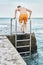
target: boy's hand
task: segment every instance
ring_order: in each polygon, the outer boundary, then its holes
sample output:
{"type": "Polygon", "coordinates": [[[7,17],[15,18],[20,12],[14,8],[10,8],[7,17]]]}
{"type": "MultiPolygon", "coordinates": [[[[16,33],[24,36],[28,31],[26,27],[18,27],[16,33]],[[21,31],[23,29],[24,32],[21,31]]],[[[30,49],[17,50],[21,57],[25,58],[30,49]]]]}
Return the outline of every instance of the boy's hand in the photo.
{"type": "Polygon", "coordinates": [[[16,17],[13,18],[16,19],[16,17]]]}
{"type": "Polygon", "coordinates": [[[30,18],[31,17],[27,18],[30,19],[30,18]]]}

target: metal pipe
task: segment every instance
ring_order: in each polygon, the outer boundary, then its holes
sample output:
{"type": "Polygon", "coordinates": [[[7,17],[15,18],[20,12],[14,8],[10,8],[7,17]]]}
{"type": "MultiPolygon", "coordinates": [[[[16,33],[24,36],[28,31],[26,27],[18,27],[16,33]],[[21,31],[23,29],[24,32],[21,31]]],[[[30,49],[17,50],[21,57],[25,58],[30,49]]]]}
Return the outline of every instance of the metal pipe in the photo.
{"type": "Polygon", "coordinates": [[[12,17],[11,19],[11,25],[10,29],[11,27],[10,31],[11,37],[12,35],[12,17]]]}
{"type": "Polygon", "coordinates": [[[30,58],[31,56],[31,19],[30,21],[30,58]]]}
{"type": "Polygon", "coordinates": [[[15,19],[15,48],[17,45],[17,19],[15,19]]]}

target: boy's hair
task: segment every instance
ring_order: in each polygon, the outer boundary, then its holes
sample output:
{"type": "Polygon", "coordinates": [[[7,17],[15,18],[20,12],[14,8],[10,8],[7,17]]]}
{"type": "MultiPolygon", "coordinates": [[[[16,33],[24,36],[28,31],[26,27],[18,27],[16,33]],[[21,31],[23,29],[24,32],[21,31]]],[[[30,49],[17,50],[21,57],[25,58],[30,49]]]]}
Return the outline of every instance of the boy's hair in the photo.
{"type": "Polygon", "coordinates": [[[16,7],[18,8],[22,7],[20,6],[20,5],[16,7]]]}

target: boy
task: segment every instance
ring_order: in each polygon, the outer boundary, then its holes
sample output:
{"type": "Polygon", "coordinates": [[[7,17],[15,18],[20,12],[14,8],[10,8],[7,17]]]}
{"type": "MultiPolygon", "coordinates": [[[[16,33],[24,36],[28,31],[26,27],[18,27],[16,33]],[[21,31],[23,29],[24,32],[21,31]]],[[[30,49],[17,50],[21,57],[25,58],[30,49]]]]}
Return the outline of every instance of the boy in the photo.
{"type": "Polygon", "coordinates": [[[17,6],[17,9],[15,11],[15,17],[13,18],[16,18],[16,14],[18,10],[20,12],[19,21],[21,25],[22,21],[24,23],[21,27],[21,31],[25,32],[24,31],[26,27],[26,24],[28,20],[28,16],[27,12],[30,12],[29,20],[30,19],[32,11],[26,8],[19,6],[17,6]]]}

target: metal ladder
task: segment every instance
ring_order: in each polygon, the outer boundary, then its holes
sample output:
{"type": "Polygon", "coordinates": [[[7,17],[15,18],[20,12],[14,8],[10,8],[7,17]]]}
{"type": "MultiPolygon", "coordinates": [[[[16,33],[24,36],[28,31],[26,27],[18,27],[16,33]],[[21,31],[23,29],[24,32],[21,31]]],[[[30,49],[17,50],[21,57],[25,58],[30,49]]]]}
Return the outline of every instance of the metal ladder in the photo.
{"type": "MultiPolygon", "coordinates": [[[[18,36],[17,31],[17,20],[16,18],[15,27],[15,32],[16,30],[15,37],[15,45],[16,49],[19,48],[19,49],[22,48],[29,47],[30,50],[29,51],[21,52],[19,53],[22,54],[25,53],[23,54],[29,53],[30,55],[29,56],[31,57],[31,19],[30,22],[30,39],[29,39],[17,40],[17,34],[18,36]],[[30,44],[28,45],[21,46],[17,46],[17,42],[24,42],[25,41],[30,41],[30,44]]],[[[23,36],[25,33],[22,33],[23,36]]],[[[28,56],[27,55],[27,57],[28,57],[28,56]]]]}

